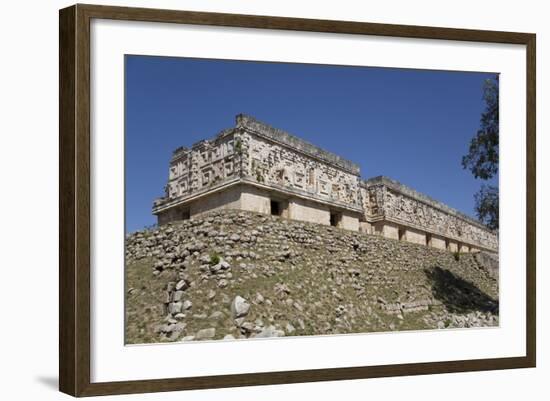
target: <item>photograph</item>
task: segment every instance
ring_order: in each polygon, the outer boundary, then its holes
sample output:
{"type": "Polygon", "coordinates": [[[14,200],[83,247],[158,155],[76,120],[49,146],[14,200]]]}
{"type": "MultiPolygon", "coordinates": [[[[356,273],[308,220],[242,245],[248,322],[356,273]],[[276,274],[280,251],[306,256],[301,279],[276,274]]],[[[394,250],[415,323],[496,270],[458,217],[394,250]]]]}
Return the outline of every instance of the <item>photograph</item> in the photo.
{"type": "Polygon", "coordinates": [[[126,54],[124,60],[125,345],[205,341],[248,341],[256,339],[433,330],[485,330],[499,327],[499,73],[488,71],[475,72],[155,56],[126,54]]]}

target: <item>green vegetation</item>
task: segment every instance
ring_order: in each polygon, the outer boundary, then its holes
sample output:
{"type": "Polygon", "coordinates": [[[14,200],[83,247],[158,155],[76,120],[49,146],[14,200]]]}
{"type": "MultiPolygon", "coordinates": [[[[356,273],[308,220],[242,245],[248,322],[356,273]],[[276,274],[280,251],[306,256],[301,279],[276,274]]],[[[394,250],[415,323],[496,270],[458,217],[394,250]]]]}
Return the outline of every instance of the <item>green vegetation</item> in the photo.
{"type": "Polygon", "coordinates": [[[221,259],[220,255],[214,252],[210,254],[210,263],[211,265],[215,265],[219,263],[220,263],[221,259]]]}
{"type": "Polygon", "coordinates": [[[256,180],[263,183],[265,180],[263,175],[260,169],[256,169],[255,173],[256,177],[256,180]]]}
{"type": "Polygon", "coordinates": [[[225,211],[191,221],[184,221],[137,233],[127,239],[126,294],[126,341],[133,344],[166,341],[178,341],[206,329],[215,328],[215,340],[222,340],[227,334],[239,339],[247,336],[232,317],[231,304],[237,295],[244,298],[251,306],[243,322],[253,332],[272,325],[292,336],[406,330],[417,330],[450,327],[489,326],[498,324],[498,312],[490,312],[498,302],[498,282],[481,270],[473,255],[468,253],[458,254],[374,236],[252,213],[225,211]],[[190,302],[189,307],[168,316],[167,305],[179,291],[178,302],[190,302]],[[183,324],[181,331],[173,335],[162,334],[158,327],[183,324]],[[189,284],[184,290],[167,293],[167,289],[182,280],[189,284]],[[228,248],[226,238],[233,235],[239,236],[228,248]],[[223,261],[228,265],[219,269],[214,266],[223,261]]]}
{"type": "Polygon", "coordinates": [[[242,153],[242,143],[240,138],[237,138],[234,145],[235,152],[239,155],[243,154],[242,153]]]}
{"type": "MultiPolygon", "coordinates": [[[[481,114],[480,126],[475,136],[471,139],[468,154],[462,157],[462,165],[464,169],[469,169],[476,179],[488,180],[494,177],[498,174],[499,161],[499,80],[498,75],[491,79],[486,80],[483,89],[483,99],[485,102],[485,111],[481,114]]],[[[481,188],[475,195],[475,208],[478,219],[490,228],[497,231],[499,227],[499,220],[498,211],[499,207],[498,186],[484,184],[481,188]]]]}

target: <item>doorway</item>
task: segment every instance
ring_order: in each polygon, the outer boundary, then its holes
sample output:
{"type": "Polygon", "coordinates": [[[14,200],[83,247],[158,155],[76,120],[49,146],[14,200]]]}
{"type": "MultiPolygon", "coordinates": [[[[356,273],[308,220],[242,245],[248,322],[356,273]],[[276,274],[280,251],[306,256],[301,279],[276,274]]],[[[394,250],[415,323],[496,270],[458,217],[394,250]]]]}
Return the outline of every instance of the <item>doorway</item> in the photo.
{"type": "Polygon", "coordinates": [[[404,241],[405,239],[405,233],[406,233],[405,229],[399,228],[398,231],[398,237],[399,241],[404,241]]]}
{"type": "Polygon", "coordinates": [[[271,199],[270,204],[271,215],[278,216],[280,216],[281,210],[280,203],[276,201],[272,200],[271,199]]]}
{"type": "Polygon", "coordinates": [[[334,212],[330,212],[330,225],[335,227],[339,227],[341,220],[341,213],[334,212]]]}

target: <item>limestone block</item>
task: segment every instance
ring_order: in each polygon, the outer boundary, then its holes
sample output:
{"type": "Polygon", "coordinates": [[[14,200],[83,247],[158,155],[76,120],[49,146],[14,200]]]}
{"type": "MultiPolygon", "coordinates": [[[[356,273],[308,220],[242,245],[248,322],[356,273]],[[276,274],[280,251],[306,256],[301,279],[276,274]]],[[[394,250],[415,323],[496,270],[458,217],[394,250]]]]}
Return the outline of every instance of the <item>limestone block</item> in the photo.
{"type": "Polygon", "coordinates": [[[319,224],[330,225],[330,213],[327,206],[297,198],[294,198],[289,201],[289,219],[311,222],[319,224]]]}
{"type": "Polygon", "coordinates": [[[449,241],[448,246],[448,250],[452,252],[457,252],[458,250],[458,243],[454,241],[449,241]]]}
{"type": "Polygon", "coordinates": [[[409,242],[424,245],[426,245],[426,234],[416,230],[410,229],[406,229],[405,236],[405,240],[409,242]]]}
{"type": "Polygon", "coordinates": [[[399,238],[399,230],[398,226],[395,225],[390,223],[386,223],[382,225],[382,233],[384,237],[398,240],[399,238]]]}
{"type": "Polygon", "coordinates": [[[268,214],[271,212],[269,192],[265,191],[250,185],[248,185],[242,189],[241,198],[240,208],[243,210],[268,214]]]}
{"type": "Polygon", "coordinates": [[[343,212],[341,217],[340,226],[341,228],[354,231],[358,231],[359,229],[359,218],[357,215],[353,215],[346,212],[343,212]]]}
{"type": "Polygon", "coordinates": [[[447,249],[446,248],[446,246],[445,239],[441,237],[434,235],[432,235],[430,245],[431,247],[443,250],[447,249]]]}

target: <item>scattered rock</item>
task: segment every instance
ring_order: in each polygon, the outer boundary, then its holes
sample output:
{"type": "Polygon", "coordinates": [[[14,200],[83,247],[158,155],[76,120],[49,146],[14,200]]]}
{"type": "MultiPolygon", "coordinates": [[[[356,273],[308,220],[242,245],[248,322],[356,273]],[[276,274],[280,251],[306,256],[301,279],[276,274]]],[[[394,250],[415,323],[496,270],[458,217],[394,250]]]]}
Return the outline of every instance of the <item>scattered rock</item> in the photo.
{"type": "Polygon", "coordinates": [[[291,333],[295,332],[295,328],[291,323],[287,323],[285,327],[285,329],[288,334],[293,334],[291,333]]]}
{"type": "Polygon", "coordinates": [[[127,271],[144,266],[147,271],[127,283],[128,338],[130,342],[157,341],[174,341],[194,337],[186,333],[190,328],[215,326],[220,337],[229,332],[237,338],[313,333],[324,334],[397,330],[492,326],[498,326],[498,282],[473,254],[462,254],[458,261],[448,252],[375,236],[278,218],[256,213],[228,211],[217,212],[126,236],[126,251],[127,271]],[[217,260],[209,255],[224,255],[217,260]],[[154,298],[159,303],[145,304],[154,298]]]}
{"type": "Polygon", "coordinates": [[[185,281],[187,280],[179,280],[175,286],[175,289],[178,290],[178,291],[187,289],[189,286],[189,284],[185,281]]]}
{"type": "Polygon", "coordinates": [[[236,296],[233,301],[231,305],[231,311],[234,319],[242,317],[247,315],[249,311],[250,307],[250,305],[247,300],[243,298],[240,296],[236,296]]]}
{"type": "Polygon", "coordinates": [[[255,300],[256,304],[262,304],[264,302],[264,298],[261,293],[258,292],[256,295],[255,300]]]}
{"type": "Polygon", "coordinates": [[[262,331],[255,335],[253,336],[256,338],[279,337],[281,337],[285,335],[284,331],[283,330],[279,330],[274,326],[272,325],[262,329],[262,331]]]}
{"type": "Polygon", "coordinates": [[[212,339],[214,338],[216,333],[216,329],[214,328],[206,328],[208,329],[203,329],[198,331],[195,335],[195,339],[198,340],[203,340],[212,339]]]}
{"type": "Polygon", "coordinates": [[[215,311],[209,316],[209,320],[210,319],[216,320],[224,318],[224,316],[223,312],[219,311],[215,311]]]}

